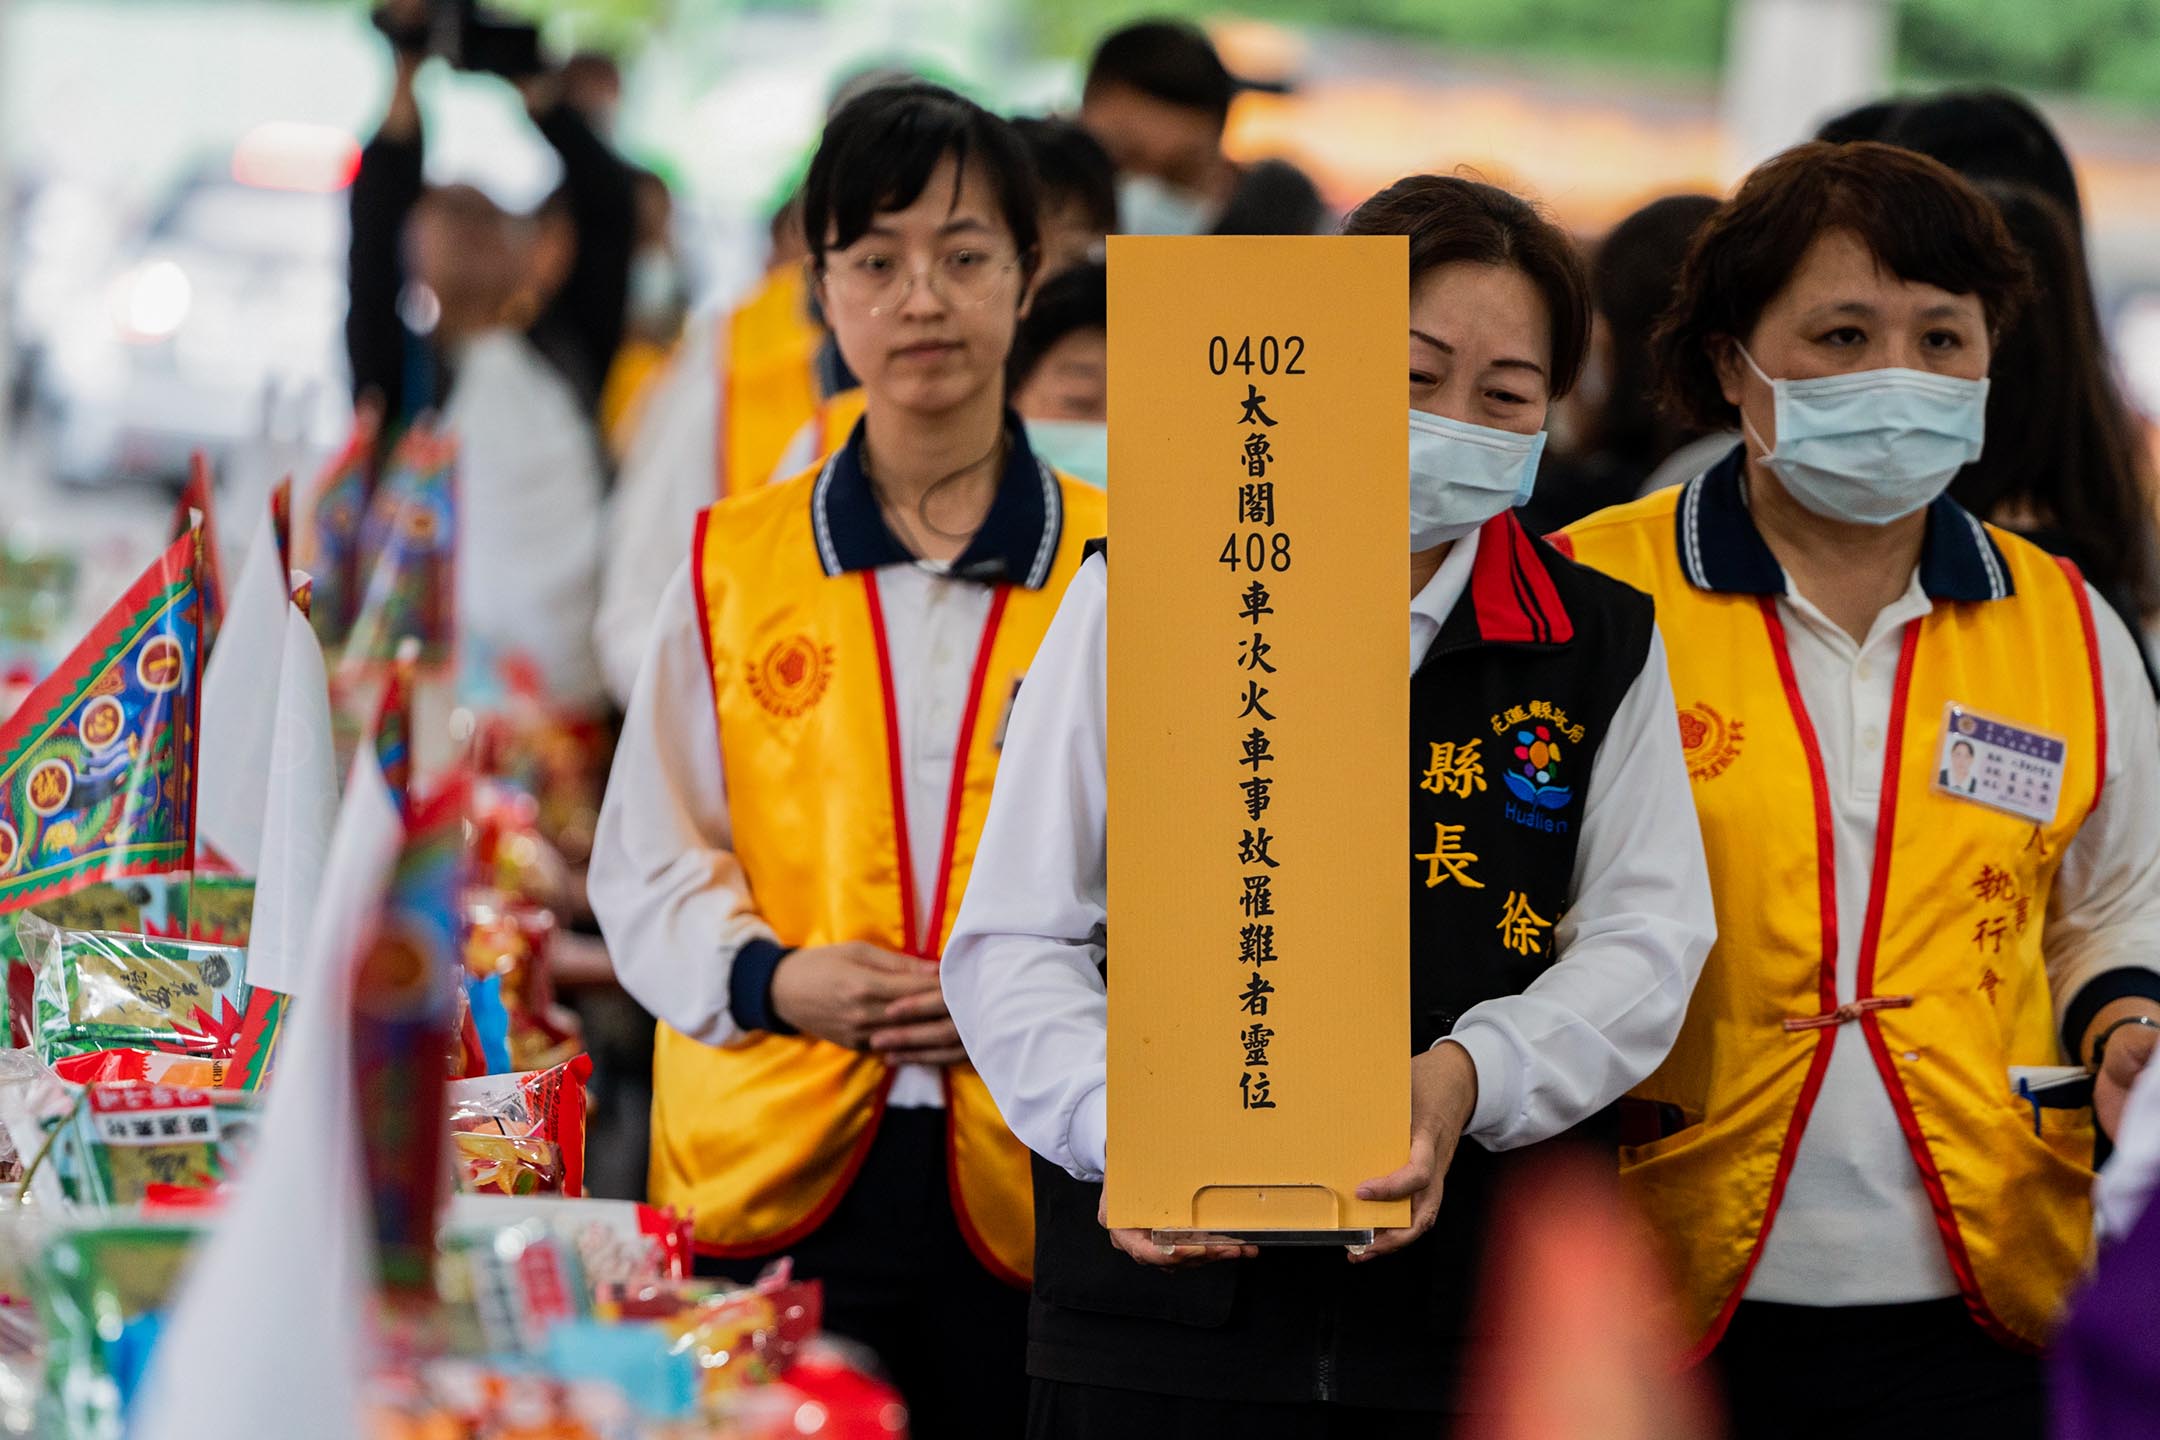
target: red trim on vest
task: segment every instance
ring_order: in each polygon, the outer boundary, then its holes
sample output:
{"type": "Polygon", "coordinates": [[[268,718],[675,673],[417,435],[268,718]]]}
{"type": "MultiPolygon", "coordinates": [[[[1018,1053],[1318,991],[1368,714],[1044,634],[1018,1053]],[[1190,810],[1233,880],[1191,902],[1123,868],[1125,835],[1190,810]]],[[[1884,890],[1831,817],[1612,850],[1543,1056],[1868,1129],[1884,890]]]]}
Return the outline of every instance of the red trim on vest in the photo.
{"type": "Polygon", "coordinates": [[[973,1222],[964,1202],[959,1173],[958,1151],[951,1072],[949,1067],[941,1072],[947,1119],[946,1162],[948,1189],[956,1222],[968,1247],[979,1261],[995,1278],[1024,1292],[1032,1288],[1031,1280],[1001,1262],[973,1222]]]}
{"type": "Polygon", "coordinates": [[[993,648],[1011,589],[999,584],[993,591],[971,676],[956,743],[937,876],[937,888],[928,925],[923,935],[923,949],[932,952],[924,958],[941,960],[942,940],[971,748],[993,648]]]}
{"type": "Polygon", "coordinates": [[[1525,644],[1564,644],[1573,638],[1572,625],[1540,555],[1512,511],[1505,511],[1481,527],[1469,588],[1480,637],[1491,642],[1525,644]]]}
{"type": "MultiPolygon", "coordinates": [[[[2000,1343],[2034,1354],[2037,1350],[2009,1331],[1987,1306],[1936,1165],[1881,1032],[1878,1017],[1872,1011],[1859,1019],[1861,1029],[1927,1192],[1949,1263],[1974,1321],[2000,1343]]],[[[1910,682],[1920,639],[1921,621],[1910,621],[1907,626],[1898,664],[1888,728],[1873,870],[1858,966],[1856,997],[1863,999],[1873,994],[1875,967],[1891,862],[1910,682]]]]}
{"type": "Polygon", "coordinates": [[[873,1113],[862,1138],[841,1174],[820,1203],[799,1223],[778,1235],[735,1244],[693,1241],[693,1252],[699,1255],[723,1259],[750,1258],[771,1254],[796,1244],[817,1229],[828,1219],[848,1192],[866,1160],[881,1126],[894,1076],[889,1070],[873,1102],[873,1113]]]}
{"type": "Polygon", "coordinates": [[[875,571],[863,571],[863,581],[873,635],[883,703],[886,748],[902,918],[903,952],[921,954],[916,941],[916,904],[909,827],[905,795],[896,698],[885,622],[875,571]]]}
{"type": "MultiPolygon", "coordinates": [[[[695,595],[698,630],[711,693],[718,695],[718,685],[714,661],[709,598],[706,591],[706,551],[709,510],[700,509],[694,523],[691,574],[695,595]]],[[[724,764],[724,751],[716,747],[716,760],[724,764]]]]}
{"type": "MultiPolygon", "coordinates": [[[[1758,601],[1787,701],[1807,760],[1816,825],[1819,923],[1822,938],[1818,992],[1823,1010],[1836,1008],[1836,968],[1838,944],[1834,835],[1830,796],[1818,738],[1797,682],[1775,596],[1761,596],[1758,601]]],[[[1742,1298],[1767,1241],[1834,1048],[1839,1026],[1816,1029],[1816,1048],[1779,1153],[1765,1209],[1744,1269],[1705,1335],[1684,1362],[1693,1365],[1706,1357],[1722,1338],[1742,1298]]]]}
{"type": "Polygon", "coordinates": [[[2066,556],[2055,559],[2069,582],[2080,618],[2093,690],[2096,745],[2093,808],[2097,808],[2105,782],[2108,734],[2104,672],[2090,596],[2078,566],[2066,556]]]}
{"type": "Polygon", "coordinates": [[[1547,543],[1571,560],[1576,558],[1574,543],[1571,535],[1563,531],[1551,533],[1544,537],[1547,543]]]}

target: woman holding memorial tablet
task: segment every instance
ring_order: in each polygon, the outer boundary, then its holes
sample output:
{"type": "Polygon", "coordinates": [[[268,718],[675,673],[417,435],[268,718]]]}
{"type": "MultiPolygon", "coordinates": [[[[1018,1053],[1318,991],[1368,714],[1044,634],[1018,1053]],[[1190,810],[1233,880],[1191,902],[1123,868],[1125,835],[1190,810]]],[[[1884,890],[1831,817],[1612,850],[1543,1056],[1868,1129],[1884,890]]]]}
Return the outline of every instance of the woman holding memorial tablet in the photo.
{"type": "Polygon", "coordinates": [[[1550,403],[1579,373],[1589,322],[1583,271],[1565,235],[1516,196],[1467,179],[1420,176],[1399,182],[1357,209],[1347,233],[1409,236],[1408,416],[1411,707],[1405,737],[1412,824],[1401,854],[1412,914],[1413,1128],[1406,1165],[1361,1187],[1367,1198],[1409,1198],[1414,1221],[1357,1252],[1156,1245],[1138,1231],[1107,1232],[1097,1217],[1106,1156],[1106,554],[1083,564],[1031,669],[1013,718],[979,857],[944,963],[945,994],[970,1054],[1008,1121],[1036,1153],[1037,1283],[1030,1338],[1031,1435],[1172,1437],[1262,1433],[1430,1436],[1457,1405],[1460,1376],[1478,1352],[1473,1295],[1503,1153],[1604,1121],[1611,1103],[1663,1058],[1712,935],[1710,901],[1653,610],[1642,594],[1572,563],[1519,526],[1550,403]]]}
{"type": "Polygon", "coordinates": [[[2044,1419],[2036,1359],[2089,1248],[2094,1114],[2107,1127],[2160,1029],[2160,783],[2151,764],[2160,736],[2135,642],[2072,566],[1965,512],[1943,492],[1981,447],[1994,333],[2024,295],[2025,265],[1989,200],[1935,161],[1884,145],[1811,143],[1764,164],[1697,234],[1659,344],[1667,396],[1691,422],[1746,437],[1723,462],[1685,486],[1582,521],[1567,534],[1574,555],[1655,595],[1665,625],[1693,789],[1711,859],[1720,935],[1670,1059],[1634,1092],[1622,1178],[1673,1251],[1693,1329],[1730,1390],[1736,1436],[2039,1436],[2044,1419]],[[2090,1067],[2096,1085],[2042,1085],[2052,1067],[2090,1067]]]}

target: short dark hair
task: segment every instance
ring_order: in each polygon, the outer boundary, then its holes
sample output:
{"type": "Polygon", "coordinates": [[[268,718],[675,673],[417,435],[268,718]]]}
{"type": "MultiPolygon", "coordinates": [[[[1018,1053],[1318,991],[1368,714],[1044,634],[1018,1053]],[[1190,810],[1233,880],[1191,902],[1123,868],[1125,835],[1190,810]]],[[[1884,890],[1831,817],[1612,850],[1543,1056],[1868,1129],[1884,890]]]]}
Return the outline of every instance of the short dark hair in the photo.
{"type": "Polygon", "coordinates": [[[1035,171],[1039,204],[1050,209],[1074,203],[1081,207],[1091,225],[1107,234],[1117,231],[1118,215],[1115,166],[1104,147],[1077,122],[1053,117],[1018,117],[1011,122],[1029,153],[1035,171]]]}
{"type": "Polygon", "coordinates": [[[2073,166],[2057,133],[2030,103],[2010,90],[1980,88],[1920,97],[1892,99],[1861,106],[1826,123],[1816,138],[1835,141],[1873,140],[1930,155],[1972,181],[2007,181],[2037,188],[2066,210],[2075,231],[2082,231],[2081,199],[2073,166]]]}
{"type": "Polygon", "coordinates": [[[1955,753],[1958,748],[1963,747],[1969,755],[1976,753],[1975,748],[1970,741],[1961,738],[1953,742],[1951,753],[1955,753]]]}
{"type": "Polygon", "coordinates": [[[1110,33],[1100,42],[1090,62],[1082,97],[1106,85],[1121,85],[1169,104],[1206,113],[1219,125],[1225,122],[1238,86],[1204,31],[1189,22],[1157,18],[1132,24],[1110,33]]]}
{"type": "Polygon", "coordinates": [[[1044,280],[1017,328],[1008,363],[1008,391],[1022,387],[1048,352],[1069,335],[1091,329],[1107,331],[1107,270],[1103,264],[1093,263],[1071,267],[1044,280]]]}
{"type": "Polygon", "coordinates": [[[1361,203],[1343,223],[1345,235],[1408,235],[1410,282],[1445,263],[1466,262],[1512,267],[1530,279],[1545,299],[1550,326],[1552,372],[1547,386],[1551,398],[1562,398],[1578,380],[1592,328],[1589,289],[1581,259],[1570,237],[1526,200],[1490,184],[1456,176],[1415,175],[1400,180],[1361,203]]]}
{"type": "Polygon", "coordinates": [[[988,181],[1019,253],[1023,274],[1030,277],[1038,260],[1039,238],[1035,180],[1027,151],[1011,124],[950,90],[923,81],[876,87],[845,103],[829,121],[805,179],[802,194],[802,225],[813,262],[822,269],[828,249],[845,249],[865,235],[877,215],[908,207],[920,197],[938,163],[950,154],[961,168],[978,165],[988,181]]]}
{"type": "Polygon", "coordinates": [[[1760,165],[1699,229],[1683,265],[1674,302],[1652,342],[1663,399],[1680,421],[1707,431],[1734,428],[1737,412],[1724,396],[1712,347],[1724,338],[1744,341],[1819,236],[1833,229],[1852,230],[1892,274],[1979,299],[1991,330],[1999,331],[2016,312],[2028,285],[2028,270],[1993,204],[1947,167],[1915,152],[1875,142],[1834,143],[1818,141],[1799,145],[1760,165]]]}
{"type": "Polygon", "coordinates": [[[1645,205],[1616,224],[1598,246],[1591,264],[1594,303],[1610,337],[1611,357],[1601,431],[1601,449],[1642,468],[1644,474],[1698,432],[1663,421],[1654,397],[1650,351],[1657,324],[1672,304],[1680,271],[1693,236],[1720,203],[1713,195],[1687,193],[1663,196],[1645,205]]]}

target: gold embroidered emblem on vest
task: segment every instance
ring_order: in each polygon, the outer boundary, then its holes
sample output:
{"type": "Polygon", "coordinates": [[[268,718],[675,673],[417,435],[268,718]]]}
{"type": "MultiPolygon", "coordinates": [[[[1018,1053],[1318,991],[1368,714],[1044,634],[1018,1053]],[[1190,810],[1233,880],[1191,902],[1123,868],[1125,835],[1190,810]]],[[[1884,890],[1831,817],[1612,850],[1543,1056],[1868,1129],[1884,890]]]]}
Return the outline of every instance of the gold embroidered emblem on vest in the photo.
{"type": "Polygon", "coordinates": [[[1698,700],[1694,704],[1681,708],[1678,715],[1685,760],[1692,780],[1705,781],[1719,776],[1738,758],[1744,739],[1744,722],[1725,717],[1713,707],[1698,700]]]}
{"type": "Polygon", "coordinates": [[[830,684],[833,662],[832,647],[820,645],[807,636],[797,635],[776,642],[761,660],[745,667],[745,683],[765,710],[784,718],[799,716],[818,703],[830,684]]]}

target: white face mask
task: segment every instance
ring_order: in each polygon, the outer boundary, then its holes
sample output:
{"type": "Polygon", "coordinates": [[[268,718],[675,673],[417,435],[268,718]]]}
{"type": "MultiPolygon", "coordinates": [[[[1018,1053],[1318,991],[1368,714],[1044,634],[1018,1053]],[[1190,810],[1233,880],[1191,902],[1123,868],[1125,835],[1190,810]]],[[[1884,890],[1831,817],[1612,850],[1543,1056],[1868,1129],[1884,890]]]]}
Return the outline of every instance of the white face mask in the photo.
{"type": "Polygon", "coordinates": [[[1204,197],[1151,176],[1127,172],[1118,178],[1118,207],[1121,233],[1136,235],[1197,235],[1205,233],[1214,223],[1214,206],[1204,197]]]}
{"type": "Polygon", "coordinates": [[[1988,379],[1969,380],[1896,367],[1802,380],[1771,379],[1742,345],[1739,353],[1772,390],[1777,444],[1769,447],[1743,414],[1743,429],[1798,504],[1825,519],[1881,526],[1922,510],[1944,492],[1959,470],[1982,454],[1988,379]]]}
{"type": "Polygon", "coordinates": [[[1526,502],[1532,494],[1538,461],[1546,440],[1545,431],[1524,434],[1463,422],[1413,409],[1409,410],[1410,550],[1417,553],[1464,537],[1501,512],[1526,502]]]}
{"type": "Polygon", "coordinates": [[[1105,422],[1063,419],[1028,419],[1024,421],[1028,444],[1036,457],[1056,470],[1100,488],[1107,487],[1107,427],[1105,422]]]}

